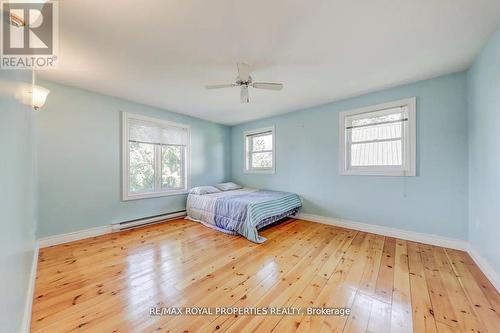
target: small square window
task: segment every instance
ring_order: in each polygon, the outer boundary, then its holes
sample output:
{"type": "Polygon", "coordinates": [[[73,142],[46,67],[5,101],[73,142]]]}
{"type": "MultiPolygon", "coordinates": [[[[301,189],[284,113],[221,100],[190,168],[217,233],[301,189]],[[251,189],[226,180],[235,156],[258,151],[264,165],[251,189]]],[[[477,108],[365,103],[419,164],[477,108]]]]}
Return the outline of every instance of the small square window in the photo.
{"type": "Polygon", "coordinates": [[[416,128],[415,110],[416,106],[415,98],[411,98],[380,105],[372,106],[356,110],[341,112],[339,116],[340,132],[340,173],[344,175],[371,175],[394,176],[415,176],[416,128]]]}
{"type": "Polygon", "coordinates": [[[245,172],[250,173],[275,173],[274,144],[274,127],[266,128],[244,132],[245,152],[245,172]]]}

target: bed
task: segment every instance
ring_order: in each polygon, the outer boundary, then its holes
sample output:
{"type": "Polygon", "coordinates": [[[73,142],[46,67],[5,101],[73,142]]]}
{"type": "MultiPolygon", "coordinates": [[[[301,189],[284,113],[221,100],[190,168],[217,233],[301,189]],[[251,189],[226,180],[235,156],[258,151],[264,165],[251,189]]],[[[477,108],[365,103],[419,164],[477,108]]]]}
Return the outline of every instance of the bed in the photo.
{"type": "Polygon", "coordinates": [[[228,234],[238,234],[243,236],[249,240],[256,243],[262,243],[266,241],[266,238],[258,234],[258,230],[278,221],[284,218],[295,214],[301,206],[301,201],[298,195],[286,192],[242,188],[242,189],[231,190],[199,195],[190,193],[187,199],[187,218],[194,221],[199,222],[206,226],[228,234]]]}

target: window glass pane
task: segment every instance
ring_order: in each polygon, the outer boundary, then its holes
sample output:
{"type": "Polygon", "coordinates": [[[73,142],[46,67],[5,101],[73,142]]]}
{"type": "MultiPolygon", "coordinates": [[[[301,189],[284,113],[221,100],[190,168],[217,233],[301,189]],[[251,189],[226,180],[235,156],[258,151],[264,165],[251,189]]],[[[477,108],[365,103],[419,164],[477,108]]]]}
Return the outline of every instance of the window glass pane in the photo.
{"type": "Polygon", "coordinates": [[[183,172],[184,168],[183,164],[184,146],[167,146],[165,145],[161,147],[162,152],[161,161],[162,176],[161,179],[161,185],[163,189],[184,188],[184,177],[183,172]]]}
{"type": "Polygon", "coordinates": [[[250,150],[252,138],[250,136],[246,136],[245,141],[246,139],[245,146],[245,163],[246,161],[245,166],[246,170],[248,170],[250,167],[250,150]]]}
{"type": "Polygon", "coordinates": [[[272,152],[265,152],[263,153],[254,153],[251,155],[252,161],[252,168],[272,168],[272,152]]]}
{"type": "Polygon", "coordinates": [[[395,140],[393,141],[388,141],[372,143],[352,144],[351,149],[351,166],[402,166],[402,140],[395,140]]]}
{"type": "Polygon", "coordinates": [[[374,112],[383,112],[379,111],[371,112],[360,118],[358,116],[350,122],[350,126],[359,126],[373,124],[390,121],[394,121],[403,119],[402,108],[399,107],[394,110],[398,112],[390,113],[389,112],[394,109],[382,111],[387,114],[375,116],[374,112]]]}
{"type": "Polygon", "coordinates": [[[398,123],[383,124],[360,127],[350,129],[351,131],[351,142],[357,142],[388,139],[392,139],[401,138],[402,132],[402,122],[396,122],[398,123]]]}
{"type": "Polygon", "coordinates": [[[272,150],[272,142],[273,138],[271,133],[264,135],[253,136],[252,139],[252,151],[256,152],[259,151],[268,151],[272,150]]]}
{"type": "Polygon", "coordinates": [[[151,192],[154,191],[154,181],[155,177],[154,170],[155,170],[154,165],[155,158],[154,157],[154,145],[150,144],[133,142],[129,142],[129,188],[130,192],[135,193],[151,192]]]}

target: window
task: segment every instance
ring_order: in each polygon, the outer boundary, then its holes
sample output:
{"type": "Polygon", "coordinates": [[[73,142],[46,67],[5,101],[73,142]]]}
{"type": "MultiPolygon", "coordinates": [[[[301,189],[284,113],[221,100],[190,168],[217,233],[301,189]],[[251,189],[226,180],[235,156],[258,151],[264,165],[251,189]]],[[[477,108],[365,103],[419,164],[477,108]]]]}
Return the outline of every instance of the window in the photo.
{"type": "Polygon", "coordinates": [[[270,127],[244,132],[245,170],[246,173],[275,173],[274,143],[274,127],[270,127]]]}
{"type": "Polygon", "coordinates": [[[186,193],[189,185],[189,127],[184,125],[164,121],[147,117],[123,113],[122,129],[123,133],[123,200],[128,200],[186,193]]]}
{"type": "Polygon", "coordinates": [[[340,113],[339,117],[340,133],[340,173],[344,175],[371,175],[394,176],[415,176],[416,128],[416,120],[415,115],[416,103],[415,98],[407,99],[340,113]]]}

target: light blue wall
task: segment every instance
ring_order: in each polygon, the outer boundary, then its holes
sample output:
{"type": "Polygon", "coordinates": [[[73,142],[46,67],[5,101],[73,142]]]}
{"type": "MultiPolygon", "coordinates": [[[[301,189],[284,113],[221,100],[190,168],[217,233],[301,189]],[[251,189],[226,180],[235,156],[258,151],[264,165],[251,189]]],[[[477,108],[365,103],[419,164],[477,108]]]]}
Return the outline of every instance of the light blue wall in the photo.
{"type": "Polygon", "coordinates": [[[150,116],[191,125],[191,185],[213,184],[230,178],[231,131],[229,127],[115,98],[48,82],[42,82],[51,92],[44,108],[40,111],[39,120],[39,220],[38,237],[70,232],[126,220],[181,210],[185,208],[185,195],[122,202],[121,197],[121,150],[120,123],[122,111],[150,116]]]}
{"type": "Polygon", "coordinates": [[[500,261],[498,241],[500,233],[500,149],[498,145],[500,128],[500,28],[493,36],[468,72],[449,75],[288,114],[236,126],[232,128],[123,100],[49,82],[40,83],[52,91],[45,107],[37,113],[13,99],[13,90],[21,83],[30,81],[30,73],[15,71],[0,71],[0,226],[0,327],[7,332],[18,332],[22,324],[38,219],[38,237],[58,234],[140,217],[184,209],[186,196],[178,196],[122,202],[120,191],[120,112],[126,111],[184,123],[192,125],[192,185],[212,184],[232,178],[248,186],[291,191],[299,194],[305,199],[303,212],[469,240],[476,249],[500,272],[500,261]],[[417,177],[384,177],[338,176],[338,112],[412,96],[417,96],[417,177]],[[276,148],[277,170],[276,175],[249,175],[243,173],[243,130],[276,125],[276,148]],[[35,153],[35,135],[38,141],[38,149],[35,153]],[[37,171],[40,177],[37,191],[37,171]],[[35,134],[36,120],[39,128],[35,134]]]}
{"type": "Polygon", "coordinates": [[[463,239],[467,239],[468,219],[468,184],[466,82],[466,73],[458,73],[374,93],[325,105],[233,127],[232,175],[234,180],[247,186],[296,192],[304,198],[303,212],[323,216],[343,218],[355,221],[463,239]],[[417,96],[417,177],[340,176],[338,169],[338,112],[409,97],[417,96]],[[276,175],[243,174],[243,130],[276,125],[276,175]]]}
{"type": "Polygon", "coordinates": [[[469,193],[470,197],[469,232],[469,239],[474,248],[491,264],[498,274],[500,274],[500,142],[500,27],[482,51],[469,71],[468,76],[469,127],[469,193]]]}
{"type": "Polygon", "coordinates": [[[34,139],[34,112],[28,107],[22,105],[14,99],[14,92],[17,87],[24,82],[31,82],[31,74],[26,72],[0,70],[0,77],[0,231],[0,332],[18,332],[21,328],[27,296],[35,243],[36,213],[36,181],[34,139]]]}

